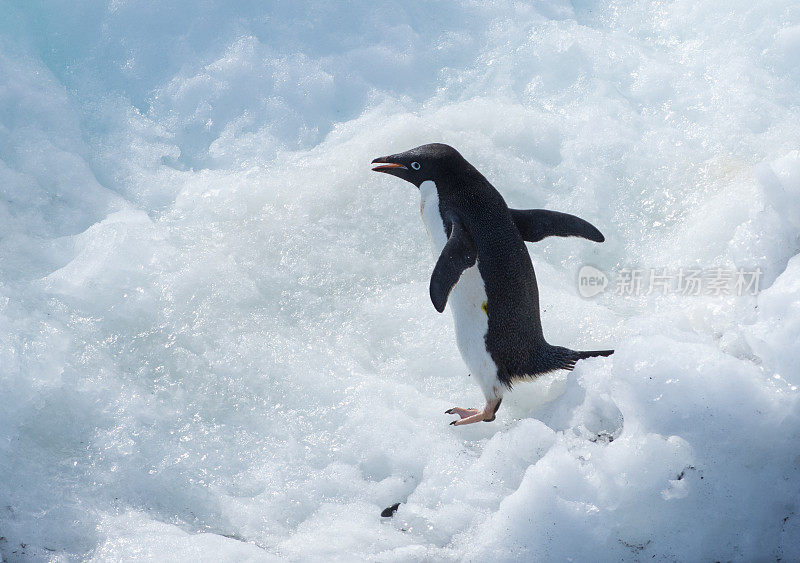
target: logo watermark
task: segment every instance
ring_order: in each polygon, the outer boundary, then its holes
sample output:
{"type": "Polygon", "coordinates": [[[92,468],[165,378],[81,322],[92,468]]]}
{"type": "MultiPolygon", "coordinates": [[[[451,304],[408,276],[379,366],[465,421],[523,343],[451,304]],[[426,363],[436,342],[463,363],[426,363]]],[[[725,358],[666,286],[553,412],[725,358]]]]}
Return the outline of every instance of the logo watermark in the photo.
{"type": "Polygon", "coordinates": [[[595,296],[604,291],[609,282],[608,278],[604,272],[592,266],[585,265],[579,270],[578,277],[578,290],[580,295],[587,298],[595,296]]]}
{"type": "Polygon", "coordinates": [[[622,268],[612,276],[593,266],[585,265],[578,271],[578,292],[583,297],[590,298],[606,291],[609,286],[614,295],[635,297],[640,296],[676,294],[684,296],[710,295],[715,296],[734,296],[755,295],[759,294],[762,272],[760,268],[748,269],[726,269],[719,267],[702,269],[698,268],[622,268]],[[613,276],[614,283],[610,284],[613,276]]]}

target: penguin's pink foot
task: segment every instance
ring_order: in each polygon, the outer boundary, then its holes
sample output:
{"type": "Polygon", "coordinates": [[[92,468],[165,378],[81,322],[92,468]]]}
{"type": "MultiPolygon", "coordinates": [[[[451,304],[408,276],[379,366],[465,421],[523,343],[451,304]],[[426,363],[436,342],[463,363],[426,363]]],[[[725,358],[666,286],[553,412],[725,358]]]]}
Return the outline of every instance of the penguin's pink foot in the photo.
{"type": "Polygon", "coordinates": [[[456,414],[460,416],[460,420],[453,421],[449,424],[457,426],[469,424],[482,421],[490,422],[495,420],[495,414],[499,408],[502,399],[495,399],[487,402],[483,409],[480,410],[475,408],[466,409],[455,407],[446,411],[446,414],[456,414]]]}
{"type": "Polygon", "coordinates": [[[463,417],[458,421],[453,421],[449,424],[457,426],[469,424],[477,422],[485,421],[489,421],[494,419],[494,415],[487,415],[486,410],[470,409],[460,409],[466,411],[474,411],[474,414],[467,416],[459,415],[463,417]]]}
{"type": "MultiPolygon", "coordinates": [[[[476,408],[466,408],[454,407],[446,411],[446,414],[457,414],[462,419],[463,419],[476,414],[480,411],[476,408]]],[[[455,422],[451,423],[454,424],[455,422]]]]}

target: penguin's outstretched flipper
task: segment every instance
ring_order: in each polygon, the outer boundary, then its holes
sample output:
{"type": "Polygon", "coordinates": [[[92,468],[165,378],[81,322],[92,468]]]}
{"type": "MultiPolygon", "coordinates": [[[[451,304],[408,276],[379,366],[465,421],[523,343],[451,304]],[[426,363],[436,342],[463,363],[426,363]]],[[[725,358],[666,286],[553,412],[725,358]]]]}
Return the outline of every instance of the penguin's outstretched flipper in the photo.
{"type": "Polygon", "coordinates": [[[473,241],[469,234],[459,222],[454,221],[450,236],[439,257],[432,274],[430,282],[430,295],[433,305],[439,313],[443,312],[450,292],[460,278],[463,271],[476,263],[477,251],[473,241]]]}
{"type": "Polygon", "coordinates": [[[573,215],[559,212],[541,209],[520,210],[510,209],[512,219],[523,240],[530,242],[537,242],[549,236],[571,237],[575,236],[602,243],[605,239],[599,230],[588,222],[573,215]]]}

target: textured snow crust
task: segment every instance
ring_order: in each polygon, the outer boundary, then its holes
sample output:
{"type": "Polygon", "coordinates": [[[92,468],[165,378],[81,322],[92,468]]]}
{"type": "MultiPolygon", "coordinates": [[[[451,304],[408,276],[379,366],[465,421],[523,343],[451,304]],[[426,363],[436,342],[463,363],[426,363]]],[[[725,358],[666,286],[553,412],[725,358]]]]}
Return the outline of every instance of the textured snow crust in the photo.
{"type": "Polygon", "coordinates": [[[8,2],[0,4],[0,555],[7,560],[365,560],[376,561],[475,560],[798,560],[800,547],[800,6],[793,1],[541,2],[171,2],[114,0],[109,2],[8,2]],[[578,349],[616,348],[614,356],[580,362],[576,369],[520,385],[505,400],[495,423],[453,428],[446,408],[481,405],[482,398],[457,352],[450,314],[438,315],[427,298],[432,265],[414,186],[368,171],[371,159],[429,142],[453,144],[495,184],[512,207],[544,207],[577,214],[601,228],[607,240],[551,239],[529,246],[541,290],[544,330],[550,342],[578,349]],[[761,270],[761,292],[750,295],[616,295],[613,284],[592,300],[579,297],[576,276],[585,263],[612,274],[625,268],[761,270]],[[393,519],[380,519],[381,509],[403,502],[393,519]]]}

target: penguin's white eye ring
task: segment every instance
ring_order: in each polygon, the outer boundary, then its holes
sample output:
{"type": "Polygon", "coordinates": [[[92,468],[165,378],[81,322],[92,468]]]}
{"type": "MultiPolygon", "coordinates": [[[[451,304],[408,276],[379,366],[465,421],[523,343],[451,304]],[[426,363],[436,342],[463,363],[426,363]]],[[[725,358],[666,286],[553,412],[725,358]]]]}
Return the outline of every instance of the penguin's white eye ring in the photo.
{"type": "Polygon", "coordinates": [[[415,161],[411,163],[411,168],[415,170],[419,170],[421,167],[420,163],[415,161]]]}

